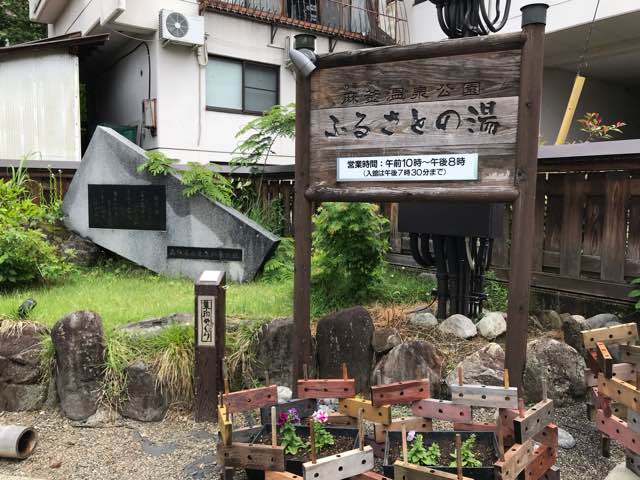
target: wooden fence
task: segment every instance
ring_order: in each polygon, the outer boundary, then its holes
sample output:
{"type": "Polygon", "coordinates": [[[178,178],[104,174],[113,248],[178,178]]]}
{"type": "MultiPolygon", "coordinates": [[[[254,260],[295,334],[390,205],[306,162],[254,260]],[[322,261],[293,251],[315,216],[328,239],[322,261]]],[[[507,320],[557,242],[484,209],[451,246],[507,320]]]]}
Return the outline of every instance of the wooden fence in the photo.
{"type": "MultiPolygon", "coordinates": [[[[563,146],[543,149],[546,156],[539,160],[535,217],[530,220],[534,223],[535,242],[533,264],[533,286],[628,301],[629,281],[640,275],[640,153],[628,153],[639,149],[630,149],[629,142],[639,146],[635,141],[608,143],[609,152],[597,155],[583,155],[591,150],[589,144],[563,146]]],[[[499,277],[507,279],[509,260],[510,214],[507,209],[504,238],[495,244],[493,263],[499,277]]]]}
{"type": "MultiPolygon", "coordinates": [[[[534,287],[629,302],[629,281],[640,276],[640,140],[542,147],[539,158],[535,216],[531,220],[534,224],[535,237],[532,282],[534,287]]],[[[509,247],[511,235],[510,211],[506,208],[503,237],[495,242],[492,265],[499,279],[508,280],[509,266],[509,247]]],[[[393,260],[408,265],[408,235],[396,232],[396,239],[392,235],[393,260]]]]}
{"type": "MultiPolygon", "coordinates": [[[[536,287],[624,301],[628,301],[629,281],[640,276],[640,139],[600,143],[541,147],[539,160],[535,217],[530,220],[536,225],[532,284],[536,287]]],[[[285,219],[283,235],[292,236],[294,231],[293,220],[294,190],[293,166],[267,168],[261,182],[261,196],[264,202],[280,202],[285,219]]],[[[395,259],[408,265],[412,264],[409,256],[407,235],[397,231],[398,204],[384,204],[382,210],[391,222],[391,244],[395,259]]],[[[508,280],[510,229],[510,210],[506,208],[504,237],[494,243],[493,266],[499,279],[508,280]]],[[[30,174],[46,186],[49,173],[46,169],[30,170],[30,174]]],[[[63,183],[66,188],[74,173],[70,170],[63,173],[63,183]]],[[[8,176],[8,168],[0,168],[0,176],[8,176]]]]}

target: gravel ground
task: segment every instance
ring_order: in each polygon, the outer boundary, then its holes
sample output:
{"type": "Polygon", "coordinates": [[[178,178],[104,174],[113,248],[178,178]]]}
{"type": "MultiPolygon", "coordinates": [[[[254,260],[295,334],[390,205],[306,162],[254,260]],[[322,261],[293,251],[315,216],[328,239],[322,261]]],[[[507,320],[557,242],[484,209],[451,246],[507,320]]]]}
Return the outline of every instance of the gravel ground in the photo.
{"type": "MultiPolygon", "coordinates": [[[[0,413],[0,424],[34,425],[40,434],[40,443],[34,454],[23,462],[0,460],[0,474],[24,476],[50,480],[66,479],[121,480],[216,479],[221,477],[215,467],[214,440],[217,430],[214,425],[193,422],[190,415],[173,413],[162,423],[142,423],[128,420],[100,423],[90,428],[65,419],[55,412],[0,413]]],[[[599,454],[599,435],[587,420],[584,405],[576,405],[556,409],[557,424],[571,433],[577,441],[577,447],[567,450],[560,448],[558,462],[563,480],[603,479],[614,466],[624,460],[624,452],[614,441],[611,445],[611,458],[605,459],[599,454]]],[[[493,417],[492,410],[478,410],[473,413],[476,421],[490,421],[493,417]]],[[[437,430],[447,428],[442,422],[435,422],[437,430]]],[[[235,475],[238,480],[243,479],[245,475],[235,475]]],[[[399,410],[394,415],[404,413],[399,410]]]]}

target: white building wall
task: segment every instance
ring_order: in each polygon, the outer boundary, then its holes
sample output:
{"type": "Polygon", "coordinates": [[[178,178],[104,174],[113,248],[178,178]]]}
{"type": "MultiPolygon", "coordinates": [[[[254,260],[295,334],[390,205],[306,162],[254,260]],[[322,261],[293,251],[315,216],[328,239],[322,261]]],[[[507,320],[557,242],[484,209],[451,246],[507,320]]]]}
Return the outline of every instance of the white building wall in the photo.
{"type": "MultiPolygon", "coordinates": [[[[158,149],[183,162],[229,161],[238,142],[235,136],[242,126],[257,117],[251,115],[206,111],[206,69],[202,53],[185,46],[175,45],[161,45],[156,31],[148,42],[151,52],[152,98],[157,98],[157,136],[152,138],[146,130],[142,146],[148,149],[158,149]]],[[[198,3],[194,0],[166,0],[151,2],[147,0],[76,0],[70,2],[50,28],[50,36],[76,31],[86,34],[108,31],[116,38],[120,29],[137,38],[158,28],[158,12],[163,8],[179,11],[187,15],[198,15],[198,3]]],[[[270,25],[245,18],[206,12],[207,53],[280,66],[280,104],[295,102],[295,78],[292,71],[284,67],[286,38],[302,31],[279,27],[272,43],[270,25]]],[[[147,95],[148,72],[146,51],[142,48],[104,73],[99,73],[96,82],[98,120],[128,125],[136,123],[142,116],[141,102],[147,95]]],[[[275,154],[270,157],[269,163],[293,163],[294,144],[293,140],[280,140],[274,146],[275,154]]],[[[137,42],[133,41],[104,58],[106,65],[135,46],[137,42]]],[[[317,34],[317,53],[327,53],[329,49],[329,38],[317,34]]],[[[338,40],[334,51],[362,48],[363,44],[338,40]]]]}
{"type": "MultiPolygon", "coordinates": [[[[597,0],[546,0],[550,7],[548,11],[548,20],[546,31],[551,32],[591,22],[596,8],[597,0]]],[[[406,3],[407,15],[411,39],[411,43],[416,43],[439,40],[446,38],[438,24],[436,6],[427,0],[416,5],[410,1],[406,3]]],[[[601,0],[596,20],[602,19],[640,10],[640,0],[601,0]]],[[[513,32],[521,30],[521,16],[520,7],[537,2],[534,0],[512,0],[509,19],[501,33],[513,32]]]]}
{"type": "Polygon", "coordinates": [[[0,159],[16,160],[28,155],[34,160],[39,159],[47,161],[80,161],[81,150],[80,131],[79,88],[78,57],[66,53],[49,53],[7,56],[0,62],[0,159]]]}
{"type": "MultiPolygon", "coordinates": [[[[92,93],[87,100],[95,103],[93,107],[96,113],[96,120],[101,123],[105,122],[123,125],[141,125],[143,121],[143,115],[142,104],[144,99],[157,97],[157,82],[158,68],[157,64],[159,43],[154,40],[148,42],[151,63],[149,61],[146,48],[138,42],[131,40],[116,52],[101,60],[100,64],[104,66],[104,70],[97,72],[87,87],[92,93]],[[125,58],[120,57],[129,53],[125,58]],[[151,87],[149,96],[149,82],[151,87]]],[[[149,149],[157,146],[157,137],[152,136],[148,129],[142,129],[142,147],[149,149]]]]}
{"type": "MultiPolygon", "coordinates": [[[[211,161],[228,162],[238,142],[236,135],[240,128],[257,117],[252,115],[207,111],[205,103],[206,83],[206,67],[199,65],[197,55],[185,47],[169,45],[160,49],[158,79],[158,149],[184,162],[189,161],[207,162],[211,161]]],[[[286,37],[295,35],[301,31],[279,27],[271,44],[271,30],[268,24],[231,16],[208,12],[205,16],[205,30],[208,35],[207,48],[209,54],[259,62],[280,66],[280,103],[284,105],[295,102],[295,77],[292,71],[284,67],[286,37]]],[[[275,154],[269,157],[269,164],[294,163],[294,142],[290,140],[279,140],[273,147],[275,154]]],[[[316,47],[318,53],[328,53],[330,41],[327,37],[318,36],[316,47]]],[[[338,41],[334,51],[362,48],[362,44],[352,42],[338,41]]]]}

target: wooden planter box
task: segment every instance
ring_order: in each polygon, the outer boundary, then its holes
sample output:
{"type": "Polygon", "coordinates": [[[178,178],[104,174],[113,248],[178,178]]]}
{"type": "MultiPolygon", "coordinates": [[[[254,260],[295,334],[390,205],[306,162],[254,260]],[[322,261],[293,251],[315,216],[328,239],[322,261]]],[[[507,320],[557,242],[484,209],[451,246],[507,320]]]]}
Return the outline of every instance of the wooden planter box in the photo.
{"type": "MultiPolygon", "coordinates": [[[[329,427],[325,429],[334,436],[346,437],[353,440],[351,448],[358,448],[358,430],[353,428],[329,427]]],[[[310,460],[310,457],[303,460],[287,458],[285,455],[285,469],[289,472],[301,476],[303,475],[303,463],[310,460]]],[[[271,439],[271,424],[262,426],[264,427],[256,429],[256,433],[252,440],[254,444],[261,436],[266,435],[271,439]]],[[[250,470],[246,470],[248,480],[264,480],[264,472],[259,470],[250,470]]],[[[305,426],[296,426],[297,433],[304,439],[309,436],[309,427],[305,426]]],[[[317,458],[325,456],[320,453],[317,458]]]]}
{"type": "MultiPolygon", "coordinates": [[[[498,457],[497,439],[493,432],[445,432],[437,431],[420,433],[423,437],[423,442],[426,449],[434,441],[441,444],[449,443],[455,450],[455,435],[459,433],[463,442],[473,434],[476,434],[476,448],[480,445],[484,446],[490,450],[493,456],[490,465],[479,467],[469,467],[463,468],[463,475],[474,480],[495,480],[493,463],[498,457]]],[[[392,453],[395,450],[401,452],[402,437],[400,432],[389,432],[389,442],[385,447],[385,456],[383,466],[384,475],[390,478],[394,478],[394,469],[393,465],[396,460],[402,460],[402,455],[400,452],[397,456],[392,453]]],[[[457,472],[456,467],[449,467],[449,461],[447,461],[445,466],[433,466],[432,468],[446,472],[453,473],[457,472]]]]}

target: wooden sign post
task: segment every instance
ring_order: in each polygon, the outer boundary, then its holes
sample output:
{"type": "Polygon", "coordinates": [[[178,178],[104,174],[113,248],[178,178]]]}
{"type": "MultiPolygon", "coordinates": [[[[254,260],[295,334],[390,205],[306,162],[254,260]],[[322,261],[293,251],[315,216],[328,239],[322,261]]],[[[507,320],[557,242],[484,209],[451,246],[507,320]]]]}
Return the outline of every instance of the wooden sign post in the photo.
{"type": "Polygon", "coordinates": [[[448,201],[502,202],[513,203],[513,216],[506,361],[514,386],[520,386],[525,362],[532,253],[538,140],[542,86],[544,33],[547,6],[541,3],[524,7],[522,32],[411,45],[364,49],[320,56],[310,77],[297,74],[295,248],[294,352],[293,385],[297,383],[310,350],[310,307],[311,205],[313,201],[369,201],[373,202],[448,201]]]}
{"type": "Polygon", "coordinates": [[[195,285],[195,307],[194,311],[195,325],[195,366],[194,373],[195,417],[196,421],[216,421],[218,414],[218,404],[219,392],[223,392],[223,378],[222,365],[225,348],[225,271],[204,271],[195,285]]]}

